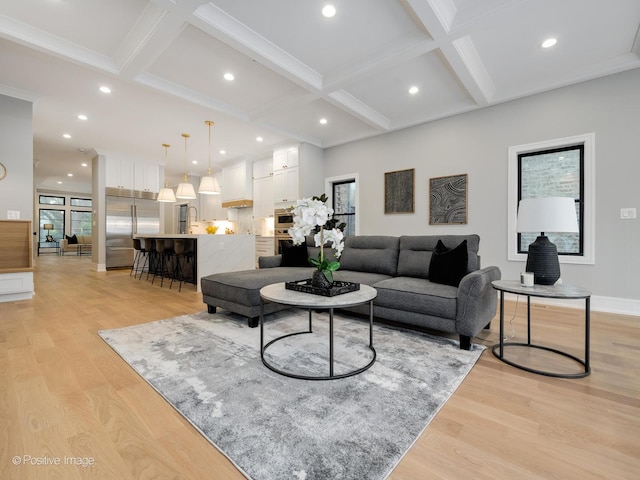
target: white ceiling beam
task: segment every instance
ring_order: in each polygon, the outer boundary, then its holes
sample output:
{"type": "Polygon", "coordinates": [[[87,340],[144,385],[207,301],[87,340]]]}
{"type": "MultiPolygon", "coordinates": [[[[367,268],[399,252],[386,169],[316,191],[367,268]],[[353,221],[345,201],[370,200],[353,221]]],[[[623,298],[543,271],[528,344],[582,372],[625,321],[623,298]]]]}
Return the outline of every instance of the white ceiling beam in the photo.
{"type": "Polygon", "coordinates": [[[343,90],[339,90],[328,94],[329,101],[340,108],[347,111],[369,125],[379,130],[388,131],[391,124],[390,119],[386,117],[355,97],[343,90]]]}
{"type": "Polygon", "coordinates": [[[438,45],[441,53],[460,83],[477,105],[482,106],[488,105],[495,92],[495,87],[470,38],[466,37],[452,41],[449,32],[454,21],[457,10],[450,0],[429,0],[425,2],[421,0],[404,0],[405,7],[410,9],[409,14],[428,31],[438,45]]]}
{"type": "Polygon", "coordinates": [[[287,78],[300,86],[309,89],[321,90],[323,81],[322,75],[246,26],[213,4],[209,3],[198,8],[194,13],[194,17],[201,21],[197,25],[211,35],[230,46],[239,50],[250,57],[287,78]]]}

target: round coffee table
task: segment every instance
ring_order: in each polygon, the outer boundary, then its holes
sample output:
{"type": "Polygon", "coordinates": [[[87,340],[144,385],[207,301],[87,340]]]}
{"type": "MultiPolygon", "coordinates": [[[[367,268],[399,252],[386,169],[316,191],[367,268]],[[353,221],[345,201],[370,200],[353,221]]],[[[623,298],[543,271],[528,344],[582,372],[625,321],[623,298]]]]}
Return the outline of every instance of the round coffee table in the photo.
{"type": "Polygon", "coordinates": [[[284,282],[265,286],[260,290],[261,302],[260,327],[260,338],[261,358],[264,365],[271,370],[279,374],[292,378],[311,380],[330,380],[343,378],[359,374],[367,370],[376,362],[376,352],[373,346],[373,301],[377,294],[376,290],[370,286],[361,284],[359,290],[331,297],[323,296],[286,289],[284,282]],[[312,333],[312,310],[329,309],[329,376],[310,376],[291,373],[278,368],[268,362],[265,358],[265,351],[273,344],[285,338],[297,335],[312,333]],[[334,374],[334,309],[360,305],[369,303],[369,348],[373,354],[372,360],[364,366],[345,373],[334,374]],[[264,301],[273,302],[308,309],[309,313],[309,321],[308,330],[296,332],[280,336],[264,344],[264,301]]]}

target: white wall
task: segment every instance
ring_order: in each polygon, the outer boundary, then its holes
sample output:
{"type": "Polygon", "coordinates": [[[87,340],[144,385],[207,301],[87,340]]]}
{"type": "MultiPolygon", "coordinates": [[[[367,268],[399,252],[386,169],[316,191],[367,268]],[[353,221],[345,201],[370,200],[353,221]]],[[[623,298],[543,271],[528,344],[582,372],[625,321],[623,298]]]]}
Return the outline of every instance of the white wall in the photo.
{"type": "MultiPolygon", "coordinates": [[[[19,211],[20,219],[33,221],[33,198],[34,194],[33,177],[33,139],[32,116],[32,103],[7,96],[0,95],[0,162],[4,164],[7,170],[7,175],[0,183],[0,218],[7,219],[7,211],[19,211]]],[[[32,224],[32,229],[36,228],[32,224]]]]}
{"type": "Polygon", "coordinates": [[[609,297],[606,301],[623,305],[622,311],[640,313],[640,220],[620,220],[620,207],[635,207],[640,210],[640,69],[631,71],[460,115],[377,137],[325,150],[325,176],[330,177],[359,172],[360,198],[365,198],[360,210],[360,234],[418,235],[478,233],[481,237],[480,250],[483,266],[499,265],[504,279],[515,279],[525,263],[507,261],[507,147],[580,134],[595,132],[596,158],[596,244],[595,265],[561,265],[563,282],[580,285],[591,290],[594,296],[609,297]],[[428,178],[468,173],[468,224],[457,226],[429,226],[428,221],[428,178]],[[384,172],[416,168],[415,214],[384,215],[384,172]]]}

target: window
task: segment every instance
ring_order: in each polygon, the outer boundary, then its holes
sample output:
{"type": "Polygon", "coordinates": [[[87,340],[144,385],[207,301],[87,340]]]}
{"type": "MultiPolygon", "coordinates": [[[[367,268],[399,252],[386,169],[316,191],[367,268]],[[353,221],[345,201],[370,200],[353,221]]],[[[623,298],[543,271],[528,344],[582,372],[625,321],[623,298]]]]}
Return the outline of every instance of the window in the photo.
{"type": "Polygon", "coordinates": [[[92,207],[92,200],[90,199],[80,198],[76,198],[72,197],[70,200],[70,204],[71,206],[82,207],[92,207]]]}
{"type": "Polygon", "coordinates": [[[65,205],[65,197],[51,196],[43,195],[39,195],[39,204],[50,205],[65,205]]]}
{"type": "Polygon", "coordinates": [[[533,242],[538,234],[517,234],[516,229],[517,208],[520,199],[555,196],[570,197],[575,199],[580,233],[575,234],[544,232],[558,248],[561,263],[594,263],[594,223],[593,219],[594,205],[594,133],[578,136],[513,147],[509,148],[509,260],[525,260],[529,244],[533,242]]]}
{"type": "Polygon", "coordinates": [[[334,217],[340,221],[346,223],[344,231],[345,236],[355,235],[355,225],[356,211],[355,200],[356,184],[354,178],[346,181],[338,182],[333,183],[332,194],[332,207],[334,211],[334,217]]]}
{"type": "Polygon", "coordinates": [[[90,211],[81,211],[71,210],[70,214],[71,218],[71,222],[70,231],[71,235],[75,234],[80,235],[92,235],[92,215],[90,211]]]}
{"type": "Polygon", "coordinates": [[[47,235],[51,235],[55,240],[61,240],[64,236],[64,232],[65,214],[64,210],[39,209],[39,235],[40,241],[45,241],[47,235]],[[42,228],[46,224],[53,224],[54,228],[50,230],[42,228]]]}

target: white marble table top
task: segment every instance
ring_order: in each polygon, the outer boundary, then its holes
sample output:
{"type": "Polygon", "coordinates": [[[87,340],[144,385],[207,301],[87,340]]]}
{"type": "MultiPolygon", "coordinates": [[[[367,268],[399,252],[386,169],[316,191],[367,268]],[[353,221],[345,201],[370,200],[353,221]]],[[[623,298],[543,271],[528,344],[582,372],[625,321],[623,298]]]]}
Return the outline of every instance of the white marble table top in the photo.
{"type": "Polygon", "coordinates": [[[293,290],[289,290],[285,288],[285,282],[266,285],[260,290],[260,294],[263,299],[277,303],[296,306],[304,308],[341,308],[358,305],[371,301],[376,297],[377,292],[374,288],[360,283],[360,289],[355,291],[330,297],[301,292],[293,290]]]}
{"type": "Polygon", "coordinates": [[[587,298],[591,296],[590,291],[578,286],[564,284],[548,285],[540,285],[536,284],[532,286],[523,286],[518,280],[498,280],[492,282],[492,286],[497,290],[523,295],[536,297],[557,298],[587,298]]]}

